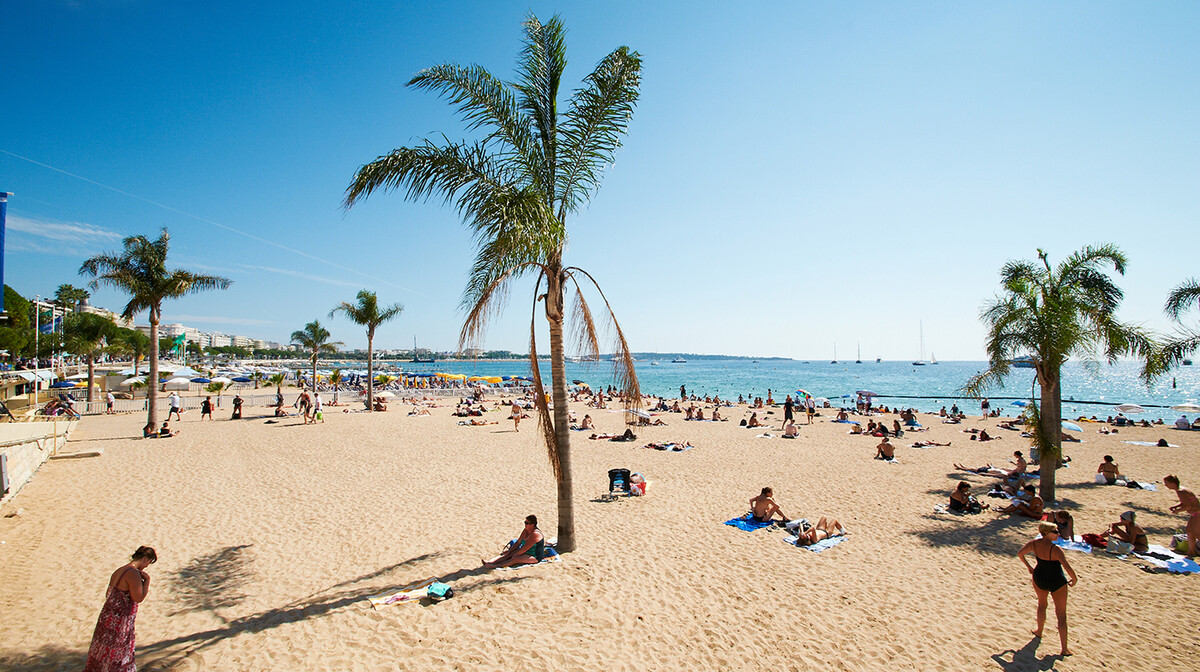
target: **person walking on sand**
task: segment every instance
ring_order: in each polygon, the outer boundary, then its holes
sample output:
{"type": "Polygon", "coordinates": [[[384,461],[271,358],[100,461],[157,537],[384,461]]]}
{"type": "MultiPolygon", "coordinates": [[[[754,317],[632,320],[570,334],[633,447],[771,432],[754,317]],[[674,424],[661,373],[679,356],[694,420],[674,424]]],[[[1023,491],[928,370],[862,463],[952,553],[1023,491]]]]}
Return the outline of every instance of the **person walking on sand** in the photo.
{"type": "Polygon", "coordinates": [[[182,402],[178,392],[174,391],[168,396],[169,406],[167,421],[171,420],[171,415],[175,415],[175,419],[181,421],[182,402]]]}
{"type": "Polygon", "coordinates": [[[135,646],[135,623],[138,606],[147,596],[150,584],[150,577],[145,570],[158,559],[154,549],[146,546],[140,546],[132,555],[131,562],[116,570],[111,576],[107,589],[105,602],[98,618],[89,649],[84,672],[135,672],[134,652],[135,646]]]}
{"type": "Polygon", "coordinates": [[[787,394],[784,405],[784,428],[789,421],[793,420],[794,414],[794,403],[791,396],[787,394]]]}
{"type": "Polygon", "coordinates": [[[114,393],[111,390],[106,393],[106,414],[110,414],[110,415],[114,413],[115,397],[114,393]]]}
{"type": "Polygon", "coordinates": [[[207,396],[201,404],[201,413],[200,420],[203,421],[206,417],[210,420],[213,420],[212,414],[213,413],[211,396],[207,396]]]}
{"type": "Polygon", "coordinates": [[[1044,627],[1048,601],[1051,596],[1054,601],[1062,657],[1073,655],[1068,647],[1067,600],[1069,587],[1076,586],[1077,576],[1061,549],[1052,543],[1058,539],[1058,526],[1052,523],[1042,522],[1038,526],[1041,537],[1030,541],[1018,551],[1018,557],[1030,572],[1034,589],[1037,596],[1037,606],[1036,629],[1031,632],[1037,638],[1041,638],[1044,627]],[[1037,560],[1036,567],[1030,564],[1025,556],[1032,552],[1037,560]],[[1070,579],[1063,575],[1064,568],[1070,579]]]}
{"type": "Polygon", "coordinates": [[[806,395],[804,400],[807,417],[807,424],[812,424],[812,420],[815,414],[815,399],[810,395],[806,395]]]}
{"type": "Polygon", "coordinates": [[[520,406],[515,399],[512,404],[510,418],[514,420],[514,431],[519,431],[519,423],[524,410],[520,406]]]}
{"type": "Polygon", "coordinates": [[[324,424],[323,415],[323,402],[319,392],[316,392],[313,400],[313,424],[316,424],[318,421],[324,424]]]}

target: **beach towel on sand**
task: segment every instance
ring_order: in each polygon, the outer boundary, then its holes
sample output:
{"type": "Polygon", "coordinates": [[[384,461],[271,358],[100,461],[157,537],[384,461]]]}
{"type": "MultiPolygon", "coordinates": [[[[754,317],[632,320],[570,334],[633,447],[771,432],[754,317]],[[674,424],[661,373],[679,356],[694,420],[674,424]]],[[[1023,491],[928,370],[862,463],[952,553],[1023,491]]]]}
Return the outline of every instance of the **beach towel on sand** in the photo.
{"type": "Polygon", "coordinates": [[[1136,557],[1170,573],[1189,574],[1195,574],[1200,573],[1200,566],[1192,559],[1159,545],[1150,545],[1147,554],[1133,553],[1136,557]]]}
{"type": "Polygon", "coordinates": [[[537,563],[524,564],[498,568],[497,571],[514,570],[520,569],[546,563],[561,562],[561,557],[555,549],[547,546],[544,551],[543,558],[537,563]]]}
{"type": "Polygon", "coordinates": [[[1052,543],[1055,545],[1066,550],[1072,550],[1090,554],[1092,551],[1092,546],[1086,542],[1066,540],[1059,538],[1052,543]]]}
{"type": "MultiPolygon", "coordinates": [[[[1139,446],[1150,447],[1158,447],[1158,444],[1154,442],[1144,441],[1133,441],[1127,440],[1122,442],[1122,443],[1139,446]]],[[[1174,448],[1179,447],[1178,445],[1168,443],[1168,447],[1174,448]]]]}
{"type": "Polygon", "coordinates": [[[412,583],[397,589],[393,589],[371,596],[367,597],[373,608],[378,609],[382,607],[407,602],[416,602],[428,596],[428,586],[438,581],[435,576],[430,578],[412,583]]]}
{"type": "Polygon", "coordinates": [[[844,535],[827,538],[810,545],[797,545],[798,536],[789,536],[784,538],[785,542],[798,547],[818,553],[841,543],[848,538],[844,535]]]}
{"type": "Polygon", "coordinates": [[[725,524],[744,531],[750,532],[767,527],[771,527],[774,522],[762,522],[753,520],[753,517],[749,513],[740,517],[726,521],[725,524]]]}

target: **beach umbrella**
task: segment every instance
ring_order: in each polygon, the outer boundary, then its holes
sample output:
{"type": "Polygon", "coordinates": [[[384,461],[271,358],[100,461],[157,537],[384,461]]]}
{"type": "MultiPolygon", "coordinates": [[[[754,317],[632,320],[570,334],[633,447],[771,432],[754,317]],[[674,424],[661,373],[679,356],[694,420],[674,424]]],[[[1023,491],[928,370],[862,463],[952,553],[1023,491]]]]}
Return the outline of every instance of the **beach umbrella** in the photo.
{"type": "Polygon", "coordinates": [[[1146,409],[1139,405],[1135,404],[1121,404],[1114,407],[1118,412],[1125,414],[1137,414],[1144,413],[1146,409]]]}
{"type": "Polygon", "coordinates": [[[1200,413],[1200,405],[1192,402],[1187,402],[1170,407],[1173,410],[1184,413],[1200,413]]]}
{"type": "Polygon", "coordinates": [[[245,376],[240,376],[232,378],[232,382],[244,383],[248,383],[253,382],[252,378],[245,376]]]}
{"type": "Polygon", "coordinates": [[[830,403],[830,400],[826,398],[820,397],[814,399],[814,403],[819,404],[823,404],[830,403]]]}
{"type": "Polygon", "coordinates": [[[810,396],[811,396],[809,392],[808,392],[802,388],[795,390],[795,394],[800,395],[805,397],[810,396]]]}
{"type": "Polygon", "coordinates": [[[203,377],[196,377],[191,379],[190,378],[190,382],[204,384],[212,382],[210,379],[203,377]]]}
{"type": "Polygon", "coordinates": [[[879,396],[878,394],[872,391],[868,390],[858,390],[855,394],[860,396],[867,397],[872,397],[879,396]]]}
{"type": "Polygon", "coordinates": [[[163,384],[173,387],[182,387],[186,389],[192,381],[187,378],[180,377],[176,377],[165,381],[163,384]]]}
{"type": "Polygon", "coordinates": [[[1030,405],[1030,402],[1026,400],[1016,400],[1011,402],[1011,405],[1021,407],[1026,407],[1030,405]]]}
{"type": "Polygon", "coordinates": [[[146,378],[143,376],[136,376],[123,380],[119,385],[122,387],[128,387],[132,386],[135,382],[145,382],[146,378]]]}
{"type": "Polygon", "coordinates": [[[84,373],[80,373],[70,376],[66,377],[66,380],[84,380],[88,378],[88,374],[84,373]]]}
{"type": "Polygon", "coordinates": [[[222,383],[228,386],[234,382],[233,380],[227,377],[219,376],[210,380],[210,382],[217,383],[222,383]]]}
{"type": "Polygon", "coordinates": [[[389,399],[393,398],[397,395],[389,391],[384,391],[376,394],[375,396],[380,398],[389,399]]]}
{"type": "Polygon", "coordinates": [[[647,419],[651,417],[650,413],[643,410],[637,409],[624,409],[626,413],[632,414],[642,418],[647,418],[647,419]]]}
{"type": "Polygon", "coordinates": [[[1064,420],[1061,424],[1063,429],[1077,432],[1081,432],[1083,431],[1081,427],[1075,423],[1064,420]]]}
{"type": "Polygon", "coordinates": [[[573,380],[572,383],[583,387],[590,387],[587,383],[581,380],[573,380]]]}
{"type": "Polygon", "coordinates": [[[54,383],[49,386],[50,388],[63,389],[72,389],[76,387],[76,383],[69,381],[59,381],[54,383]]]}

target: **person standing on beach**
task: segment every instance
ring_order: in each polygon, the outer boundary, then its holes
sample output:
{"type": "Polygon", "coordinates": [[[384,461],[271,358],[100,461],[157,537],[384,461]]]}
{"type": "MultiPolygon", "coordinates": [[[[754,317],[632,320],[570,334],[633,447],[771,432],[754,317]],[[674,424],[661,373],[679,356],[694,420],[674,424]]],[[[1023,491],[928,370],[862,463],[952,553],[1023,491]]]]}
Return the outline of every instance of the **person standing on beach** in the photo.
{"type": "Polygon", "coordinates": [[[1049,596],[1053,598],[1054,602],[1061,648],[1060,656],[1072,656],[1067,644],[1068,637],[1067,608],[1068,587],[1076,585],[1077,577],[1061,548],[1052,543],[1059,538],[1057,525],[1051,523],[1043,522],[1038,525],[1041,537],[1030,541],[1018,552],[1018,557],[1030,572],[1034,589],[1037,596],[1037,605],[1036,629],[1031,632],[1037,638],[1041,638],[1044,627],[1049,596]],[[1025,556],[1032,552],[1037,559],[1036,567],[1030,564],[1025,556]],[[1069,576],[1069,581],[1063,574],[1064,568],[1069,576]]]}
{"type": "Polygon", "coordinates": [[[1187,556],[1193,556],[1197,555],[1197,546],[1200,539],[1200,501],[1192,491],[1181,488],[1179,478],[1174,475],[1168,475],[1163,479],[1165,487],[1175,491],[1179,500],[1179,504],[1170,507],[1170,511],[1175,512],[1183,511],[1189,515],[1185,530],[1187,538],[1187,556]]]}
{"type": "Polygon", "coordinates": [[[680,390],[680,400],[682,401],[686,400],[686,390],[684,385],[681,385],[680,390]]]}
{"type": "Polygon", "coordinates": [[[807,424],[812,424],[812,420],[815,414],[815,399],[810,395],[806,395],[804,400],[807,416],[807,424]]]}
{"type": "Polygon", "coordinates": [[[511,409],[511,417],[514,421],[514,431],[519,431],[519,424],[523,411],[520,405],[514,399],[511,409]]]}
{"type": "Polygon", "coordinates": [[[323,424],[324,423],[323,416],[323,403],[319,392],[316,391],[313,402],[313,422],[314,424],[319,421],[323,424]]]}
{"type": "Polygon", "coordinates": [[[990,403],[988,398],[984,398],[981,402],[981,409],[982,417],[985,421],[989,417],[990,403]]]}
{"type": "Polygon", "coordinates": [[[114,393],[110,389],[106,395],[106,414],[114,414],[115,397],[114,393]]]}
{"type": "Polygon", "coordinates": [[[212,420],[212,405],[211,396],[207,396],[201,405],[201,413],[200,420],[203,421],[207,415],[208,420],[212,420]]]}
{"type": "Polygon", "coordinates": [[[787,423],[793,420],[794,412],[794,404],[791,396],[787,395],[784,405],[784,426],[786,427],[787,423]]]}
{"type": "Polygon", "coordinates": [[[168,396],[169,406],[167,421],[171,420],[171,415],[174,414],[177,420],[181,421],[182,403],[178,392],[174,391],[168,396]]]}
{"type": "Polygon", "coordinates": [[[134,660],[135,638],[135,623],[138,606],[148,594],[150,578],[145,570],[158,559],[153,548],[142,546],[137,549],[131,558],[131,562],[116,570],[110,578],[104,605],[98,618],[89,649],[84,672],[133,672],[137,669],[134,660]]]}

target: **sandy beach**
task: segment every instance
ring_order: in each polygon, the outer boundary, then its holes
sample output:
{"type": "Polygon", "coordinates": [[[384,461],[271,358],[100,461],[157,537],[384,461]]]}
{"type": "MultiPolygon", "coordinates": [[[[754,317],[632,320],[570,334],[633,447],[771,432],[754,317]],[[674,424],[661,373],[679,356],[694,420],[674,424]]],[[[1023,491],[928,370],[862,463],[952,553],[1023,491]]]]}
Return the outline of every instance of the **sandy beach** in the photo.
{"type": "MultiPolygon", "coordinates": [[[[1195,616],[1200,577],[1156,574],[1101,552],[1067,554],[1081,580],[1069,594],[1072,658],[1059,660],[1052,614],[1044,642],[1031,638],[1036,597],[1015,552],[1037,533],[1035,522],[985,513],[962,517],[934,512],[961,477],[980,495],[994,479],[957,473],[951,463],[1000,464],[1028,442],[976,416],[957,426],[921,414],[930,431],[897,440],[898,465],[871,460],[877,439],[850,435],[826,414],[794,440],[778,439],[782,408],[769,415],[773,438],[738,426],[746,407],[726,409],[730,423],[685,422],[680,414],[661,414],[668,426],[638,428],[634,444],[587,440],[587,431],[572,435],[579,548],[559,561],[511,571],[480,571],[479,558],[496,554],[533,512],[549,538],[555,535],[554,481],[532,419],[515,432],[505,410],[486,414],[499,425],[461,426],[448,404],[418,418],[397,402],[388,413],[351,414],[329,407],[324,425],[304,426],[297,417],[266,425],[265,408],[251,408],[247,420],[200,422],[196,411],[175,425],[183,434],[168,440],[132,440],[145,419],[134,415],[85,418],[67,450],[103,449],[102,457],[49,462],[1,512],[0,549],[1,669],[80,670],[110,574],[141,543],[158,549],[150,594],[137,615],[138,665],[145,670],[596,670],[1010,670],[1177,669],[1200,648],[1195,616]],[[747,500],[768,484],[789,517],[837,516],[851,532],[846,542],[818,554],[783,543],[781,530],[743,532],[721,523],[747,511],[747,500]],[[372,608],[366,597],[428,577],[443,577],[457,592],[451,600],[372,608]],[[651,480],[648,497],[603,501],[609,468],[638,470],[651,480]],[[644,449],[645,442],[687,439],[696,448],[679,454],[644,449]],[[985,427],[1003,440],[977,444],[960,430],[985,427]],[[917,439],[953,442],[950,447],[908,448],[917,439]]],[[[1084,424],[1083,443],[1064,447],[1074,462],[1057,476],[1060,500],[1076,517],[1076,533],[1100,532],[1130,508],[1158,545],[1184,524],[1161,477],[1175,472],[1190,489],[1200,485],[1196,434],[1157,427],[1100,435],[1096,424],[1084,424]],[[1113,454],[1126,475],[1159,485],[1156,492],[1093,485],[1093,475],[1104,454],[1113,454]],[[1156,441],[1163,436],[1179,448],[1138,447],[1122,440],[1156,441]]],[[[601,431],[623,431],[622,414],[574,406],[580,417],[589,411],[601,431]]]]}

